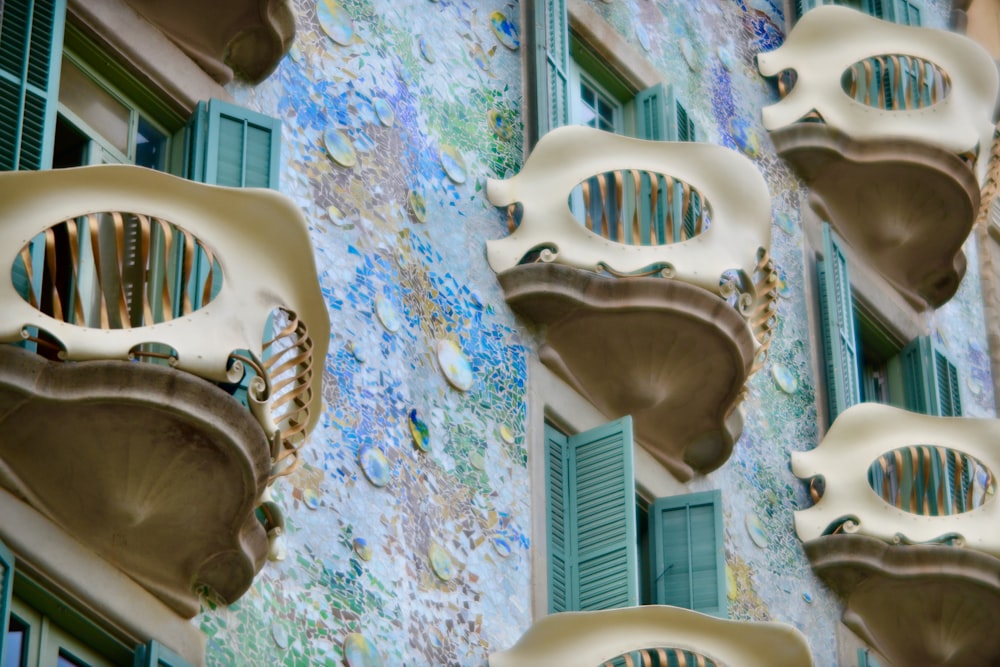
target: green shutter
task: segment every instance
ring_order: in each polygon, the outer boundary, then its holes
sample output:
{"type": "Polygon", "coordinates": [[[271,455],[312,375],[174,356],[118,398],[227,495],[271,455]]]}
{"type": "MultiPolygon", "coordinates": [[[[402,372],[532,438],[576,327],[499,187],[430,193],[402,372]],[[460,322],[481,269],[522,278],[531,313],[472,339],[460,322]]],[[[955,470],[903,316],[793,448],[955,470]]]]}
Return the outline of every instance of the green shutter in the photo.
{"type": "Polygon", "coordinates": [[[634,100],[635,107],[638,118],[637,126],[639,138],[650,140],[676,140],[677,133],[675,117],[676,103],[672,87],[660,83],[636,93],[634,100]]]}
{"type": "Polygon", "coordinates": [[[691,120],[684,106],[675,100],[674,107],[675,107],[676,141],[696,141],[696,132],[693,120],[691,120]]]}
{"type": "Polygon", "coordinates": [[[935,384],[937,388],[937,401],[940,416],[961,416],[962,412],[959,377],[956,367],[939,348],[934,350],[935,365],[935,384]]]}
{"type": "MultiPolygon", "coordinates": [[[[637,111],[639,138],[651,140],[682,141],[697,141],[697,129],[683,105],[678,102],[671,86],[665,86],[661,83],[639,92],[635,97],[635,107],[637,111]]],[[[694,195],[687,210],[683,212],[683,186],[677,183],[670,198],[673,235],[669,242],[678,242],[695,236],[696,225],[701,213],[701,202],[699,196],[694,195]]],[[[659,226],[656,230],[657,238],[663,239],[667,200],[664,183],[658,185],[656,221],[659,226]]],[[[649,242],[651,223],[650,216],[651,206],[641,206],[641,238],[644,244],[649,242]]],[[[641,201],[648,201],[652,184],[648,175],[643,174],[640,190],[641,201]]]]}
{"type": "Polygon", "coordinates": [[[656,499],[650,509],[650,542],[652,546],[651,588],[654,603],[681,607],[721,617],[727,617],[727,604],[721,491],[711,491],[656,499]]]}
{"type": "Polygon", "coordinates": [[[882,19],[887,18],[884,7],[884,2],[888,1],[891,5],[892,0],[864,0],[862,5],[863,11],[872,16],[882,19]]]}
{"type": "Polygon", "coordinates": [[[891,16],[885,16],[886,20],[891,20],[899,24],[913,26],[921,26],[921,15],[919,6],[909,0],[880,0],[891,7],[891,16]]]}
{"type": "Polygon", "coordinates": [[[15,560],[12,554],[2,542],[0,542],[0,659],[5,655],[6,647],[6,641],[11,603],[15,560]]]}
{"type": "Polygon", "coordinates": [[[186,176],[190,179],[207,183],[235,187],[264,187],[277,189],[279,184],[281,124],[280,120],[212,98],[208,103],[200,102],[188,123],[187,137],[186,176]]]}
{"type": "Polygon", "coordinates": [[[905,407],[911,411],[938,416],[962,416],[959,378],[956,367],[941,350],[934,345],[930,337],[919,337],[906,346],[900,354],[904,373],[905,407]]]}
{"type": "Polygon", "coordinates": [[[821,325],[824,351],[827,396],[831,422],[848,407],[861,401],[860,379],[851,291],[846,259],[828,223],[823,223],[823,258],[817,261],[821,325]]]}
{"type": "Polygon", "coordinates": [[[568,459],[567,437],[549,424],[545,423],[545,453],[547,470],[546,481],[547,513],[547,546],[549,590],[549,612],[570,611],[568,566],[570,555],[567,532],[567,514],[569,506],[567,474],[568,459]]]}
{"type": "MultiPolygon", "coordinates": [[[[672,140],[677,135],[674,115],[675,101],[672,87],[660,83],[643,90],[636,94],[634,101],[637,117],[637,132],[640,139],[663,141],[672,140]]],[[[665,237],[665,229],[668,199],[666,195],[666,184],[664,178],[645,172],[640,175],[640,238],[641,244],[651,244],[654,238],[662,242],[665,237]],[[652,207],[652,196],[655,192],[656,205],[652,207]]]]}
{"type": "Polygon", "coordinates": [[[794,0],[794,14],[795,12],[794,20],[798,20],[806,13],[817,6],[824,4],[823,0],[794,0]]]}
{"type": "Polygon", "coordinates": [[[550,611],[610,609],[638,604],[637,536],[635,522],[635,496],[632,451],[633,443],[631,417],[626,417],[566,438],[548,426],[546,440],[548,468],[547,489],[549,495],[548,512],[549,593],[550,611]]]}
{"type": "Polygon", "coordinates": [[[569,63],[569,32],[565,0],[534,0],[535,73],[534,86],[537,136],[532,138],[532,144],[551,129],[570,123],[569,63]]]}
{"type": "Polygon", "coordinates": [[[135,651],[133,665],[135,667],[192,667],[191,664],[169,649],[152,639],[148,644],[137,646],[135,651]]]}
{"type": "Polygon", "coordinates": [[[59,77],[65,16],[65,0],[8,0],[0,3],[0,170],[36,170],[50,167],[58,102],[59,77]]]}
{"type": "MultiPolygon", "coordinates": [[[[185,162],[185,176],[190,179],[211,184],[233,187],[264,187],[277,189],[279,184],[281,120],[214,99],[207,102],[200,102],[187,124],[187,136],[185,162]]],[[[210,268],[205,258],[199,252],[193,277],[197,285],[203,284],[210,268]]],[[[202,289],[192,289],[197,308],[201,305],[202,289]]]]}

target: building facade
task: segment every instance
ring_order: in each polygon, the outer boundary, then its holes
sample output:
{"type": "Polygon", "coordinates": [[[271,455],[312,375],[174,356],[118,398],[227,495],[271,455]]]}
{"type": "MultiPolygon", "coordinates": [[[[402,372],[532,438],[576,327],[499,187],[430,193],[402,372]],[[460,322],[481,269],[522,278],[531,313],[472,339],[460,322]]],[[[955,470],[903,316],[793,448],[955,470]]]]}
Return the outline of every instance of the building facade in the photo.
{"type": "MultiPolygon", "coordinates": [[[[543,646],[583,628],[667,627],[657,646],[627,644],[594,664],[642,649],[677,649],[644,664],[740,664],[724,656],[761,654],[753,636],[787,648],[763,664],[818,665],[915,664],[886,618],[910,618],[901,610],[962,607],[941,580],[982,604],[959,623],[997,619],[999,550],[983,538],[996,486],[989,462],[1000,358],[993,181],[990,175],[997,77],[991,55],[947,29],[996,10],[991,3],[905,0],[830,3],[771,0],[279,0],[165,7],[142,0],[5,0],[0,6],[0,140],[0,247],[12,280],[0,288],[3,345],[0,453],[8,664],[64,664],[237,665],[488,665],[550,613],[655,604],[694,609],[699,616],[614,617],[574,627],[540,626],[543,646]],[[876,507],[831,506],[850,460],[876,507]],[[909,577],[928,600],[879,587],[882,577],[909,577]],[[882,505],[915,521],[881,529],[882,505]],[[916,570],[891,560],[912,545],[916,570]],[[592,471],[580,463],[597,442],[592,471]]],[[[985,628],[925,642],[926,664],[992,664],[995,638],[985,628]]],[[[530,664],[531,641],[493,664],[530,664]]]]}

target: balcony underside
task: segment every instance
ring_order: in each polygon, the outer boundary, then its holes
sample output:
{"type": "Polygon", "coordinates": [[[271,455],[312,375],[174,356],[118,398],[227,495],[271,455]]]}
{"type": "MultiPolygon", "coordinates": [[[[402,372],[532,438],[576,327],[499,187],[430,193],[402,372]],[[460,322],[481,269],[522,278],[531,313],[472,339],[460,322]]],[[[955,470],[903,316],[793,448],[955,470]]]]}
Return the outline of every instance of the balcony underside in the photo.
{"type": "Polygon", "coordinates": [[[867,643],[886,657],[890,664],[900,666],[970,667],[994,665],[1000,661],[1000,558],[968,549],[936,545],[892,545],[877,539],[859,535],[829,535],[806,542],[805,549],[815,572],[846,600],[843,621],[867,643]]]}
{"type": "Polygon", "coordinates": [[[742,419],[736,407],[753,362],[754,342],[746,321],[720,297],[680,281],[657,278],[608,278],[585,270],[554,264],[539,263],[514,267],[498,275],[510,306],[534,322],[545,326],[545,343],[539,353],[542,361],[609,418],[632,414],[636,440],[683,482],[696,472],[707,473],[719,467],[728,459],[742,429],[742,419]]]}
{"type": "Polygon", "coordinates": [[[810,188],[810,203],[857,253],[917,308],[937,307],[951,299],[965,273],[966,260],[961,247],[972,229],[980,202],[979,188],[971,168],[952,152],[927,144],[903,140],[875,140],[857,141],[822,123],[799,123],[770,132],[778,153],[790,163],[810,188]]]}
{"type": "Polygon", "coordinates": [[[229,82],[235,74],[253,83],[259,83],[271,73],[291,46],[295,32],[294,16],[288,0],[222,0],[211,5],[211,11],[205,11],[205,5],[197,0],[177,0],[167,3],[150,0],[125,0],[136,12],[158,28],[184,51],[217,81],[224,84],[229,82]]]}
{"type": "Polygon", "coordinates": [[[184,616],[191,617],[200,611],[196,590],[204,585],[229,602],[244,593],[267,558],[268,539],[254,512],[270,469],[269,448],[262,430],[250,412],[222,390],[188,373],[152,364],[117,361],[54,363],[13,346],[1,345],[0,356],[0,483],[184,616]]]}

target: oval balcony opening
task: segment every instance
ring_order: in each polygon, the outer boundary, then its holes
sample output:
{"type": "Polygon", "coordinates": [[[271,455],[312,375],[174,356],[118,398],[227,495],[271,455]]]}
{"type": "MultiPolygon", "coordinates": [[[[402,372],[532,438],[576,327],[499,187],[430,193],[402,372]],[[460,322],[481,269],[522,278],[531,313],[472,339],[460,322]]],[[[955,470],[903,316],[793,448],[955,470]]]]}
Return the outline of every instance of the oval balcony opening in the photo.
{"type": "Polygon", "coordinates": [[[717,663],[701,654],[677,648],[648,648],[622,654],[611,660],[602,663],[600,667],[621,667],[653,665],[688,667],[717,667],[717,663]]]}
{"type": "Polygon", "coordinates": [[[856,62],[842,73],[841,85],[844,92],[855,101],[873,108],[894,111],[923,109],[943,100],[951,91],[951,81],[949,75],[933,62],[914,56],[894,54],[882,54],[856,62]]]}
{"type": "Polygon", "coordinates": [[[23,299],[43,313],[60,321],[83,327],[107,329],[125,329],[151,325],[187,315],[207,305],[222,289],[223,274],[215,253],[194,235],[172,223],[150,215],[122,212],[101,212],[65,220],[50,227],[26,244],[15,259],[10,274],[16,290],[23,299]]]}
{"type": "Polygon", "coordinates": [[[976,458],[950,448],[931,445],[912,445],[887,452],[874,461],[868,469],[868,482],[873,491],[886,502],[906,512],[922,516],[941,516],[965,513],[980,507],[996,494],[996,481],[992,472],[976,458]]]}
{"type": "Polygon", "coordinates": [[[628,245],[657,246],[681,242],[697,236],[711,226],[711,208],[705,197],[688,183],[661,173],[631,169],[622,169],[595,175],[579,183],[570,193],[568,203],[573,215],[588,230],[608,240],[628,245]]]}

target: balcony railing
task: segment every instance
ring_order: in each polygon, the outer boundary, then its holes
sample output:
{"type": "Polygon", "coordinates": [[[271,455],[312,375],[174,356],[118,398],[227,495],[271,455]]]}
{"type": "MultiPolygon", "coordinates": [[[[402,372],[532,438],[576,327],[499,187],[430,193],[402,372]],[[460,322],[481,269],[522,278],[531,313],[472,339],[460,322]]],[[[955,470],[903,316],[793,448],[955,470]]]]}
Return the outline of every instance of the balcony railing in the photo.
{"type": "MultiPolygon", "coordinates": [[[[797,24],[780,48],[757,56],[758,67],[764,76],[777,76],[791,69],[793,76],[778,78],[782,101],[763,109],[763,124],[771,132],[798,122],[815,112],[817,119],[857,140],[900,139],[939,145],[958,155],[977,155],[991,146],[993,126],[991,119],[998,86],[996,70],[987,52],[966,37],[944,31],[897,25],[842,6],[828,5],[809,10],[797,24]]],[[[979,176],[984,175],[986,160],[979,164],[979,176]]]]}
{"type": "Polygon", "coordinates": [[[1000,505],[993,501],[996,483],[992,472],[1000,463],[994,444],[1000,433],[1000,420],[930,417],[875,403],[865,403],[853,406],[840,415],[816,450],[793,453],[793,470],[800,478],[811,479],[815,506],[796,513],[796,529],[803,542],[838,532],[863,534],[892,544],[955,543],[1000,557],[1000,537],[994,527],[1000,514],[1000,505]]]}
{"type": "Polygon", "coordinates": [[[1000,461],[995,445],[1000,434],[1000,420],[925,416],[881,404],[861,403],[842,412],[816,450],[793,453],[793,473],[810,481],[815,506],[795,513],[795,525],[815,572],[845,600],[844,621],[855,633],[895,665],[949,665],[995,664],[1000,657],[1000,640],[996,635],[994,610],[1000,602],[1000,539],[996,530],[998,511],[994,473],[1000,461]]]}
{"type": "Polygon", "coordinates": [[[706,231],[710,225],[711,213],[701,194],[687,183],[668,175],[632,169],[609,172],[589,178],[571,192],[570,203],[578,194],[582,199],[582,207],[572,207],[575,216],[586,228],[605,239],[633,246],[657,246],[686,241],[706,231]]]}
{"type": "Polygon", "coordinates": [[[993,134],[992,115],[998,89],[998,74],[988,53],[969,39],[946,31],[897,25],[845,7],[826,4],[808,11],[777,50],[757,55],[761,73],[777,77],[780,101],[763,109],[763,121],[779,154],[790,163],[810,188],[809,204],[836,229],[842,239],[916,308],[939,307],[955,294],[965,271],[966,260],[962,248],[977,215],[980,200],[979,181],[985,176],[993,134]]]}
{"type": "Polygon", "coordinates": [[[633,415],[637,439],[681,480],[716,468],[726,461],[743,425],[737,408],[747,379],[763,365],[777,319],[776,271],[770,257],[770,205],[766,186],[753,164],[733,151],[715,145],[644,141],[575,126],[558,128],[541,139],[519,175],[504,181],[489,180],[488,197],[496,206],[508,207],[509,237],[487,243],[487,254],[512,306],[548,330],[540,359],[609,417],[633,415]]]}
{"type": "Polygon", "coordinates": [[[536,621],[512,648],[490,656],[489,667],[539,667],[553,665],[570,665],[582,667],[645,667],[649,665],[685,667],[711,667],[724,665],[746,667],[810,667],[813,663],[805,637],[793,627],[779,623],[730,621],[675,607],[655,605],[587,612],[570,612],[554,614],[536,621]]]}
{"type": "MultiPolygon", "coordinates": [[[[141,460],[153,467],[191,447],[185,463],[160,472],[183,488],[208,470],[215,477],[210,495],[222,493],[221,503],[236,513],[199,512],[205,533],[230,534],[239,546],[214,541],[184,564],[213,569],[209,579],[222,582],[221,597],[232,600],[245,590],[265,554],[280,556],[283,519],[267,490],[275,479],[294,470],[307,432],[316,424],[321,393],[321,366],[329,336],[329,322],[314,266],[305,219],[292,203],[274,191],[207,186],[142,168],[116,165],[40,172],[0,172],[0,263],[9,278],[0,282],[0,342],[17,343],[47,361],[10,358],[8,385],[30,404],[50,405],[51,442],[38,447],[52,455],[52,470],[62,465],[55,451],[60,420],[71,424],[76,410],[85,425],[87,404],[118,405],[115,432],[103,465],[127,478],[139,474],[141,460]],[[35,395],[16,372],[48,377],[35,395]],[[220,570],[222,553],[243,553],[248,561],[220,570]],[[202,419],[204,409],[216,410],[219,428],[202,419]],[[123,443],[130,443],[127,457],[116,463],[114,454],[123,443]],[[262,545],[252,534],[257,529],[267,536],[262,545]]],[[[187,613],[191,609],[190,592],[170,588],[198,580],[195,572],[173,572],[174,563],[131,562],[119,549],[123,569],[187,613]],[[156,568],[176,574],[176,580],[164,585],[156,568]]],[[[39,485],[29,462],[0,452],[0,481],[32,499],[39,485]]],[[[87,530],[57,498],[37,496],[35,506],[89,545],[87,530]]],[[[92,499],[120,495],[93,488],[85,493],[92,499]]],[[[150,500],[149,512],[167,511],[150,500]]],[[[183,502],[197,510],[188,490],[183,502]]],[[[164,492],[162,502],[183,501],[164,492]]],[[[80,431],[81,442],[92,437],[80,431]]]]}

